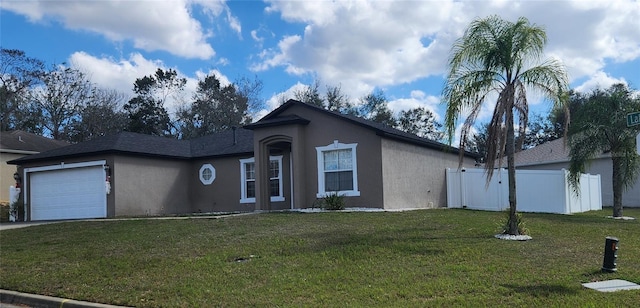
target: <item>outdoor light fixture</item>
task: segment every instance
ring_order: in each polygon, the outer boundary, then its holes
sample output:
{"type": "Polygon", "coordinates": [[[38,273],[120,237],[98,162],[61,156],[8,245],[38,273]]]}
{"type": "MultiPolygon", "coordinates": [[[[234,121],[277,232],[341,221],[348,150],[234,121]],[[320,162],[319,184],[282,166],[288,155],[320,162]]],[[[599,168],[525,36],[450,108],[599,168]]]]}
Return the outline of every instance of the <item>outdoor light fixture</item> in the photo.
{"type": "Polygon", "coordinates": [[[105,190],[107,195],[110,194],[111,190],[111,186],[110,171],[110,166],[108,164],[102,165],[105,172],[105,190]]]}
{"type": "Polygon", "coordinates": [[[20,174],[16,171],[13,175],[13,177],[16,182],[16,188],[19,188],[21,183],[21,179],[20,174]]]}

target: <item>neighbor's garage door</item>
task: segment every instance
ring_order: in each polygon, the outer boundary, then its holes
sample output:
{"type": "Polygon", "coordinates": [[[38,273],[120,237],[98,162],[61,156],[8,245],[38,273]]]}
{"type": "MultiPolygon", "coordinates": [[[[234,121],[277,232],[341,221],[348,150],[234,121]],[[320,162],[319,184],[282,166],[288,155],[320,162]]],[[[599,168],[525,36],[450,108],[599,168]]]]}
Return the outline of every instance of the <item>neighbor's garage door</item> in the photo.
{"type": "Polygon", "coordinates": [[[30,179],[30,186],[31,220],[47,220],[93,218],[101,218],[106,217],[106,194],[104,170],[102,166],[87,167],[36,172],[32,173],[30,179]]]}

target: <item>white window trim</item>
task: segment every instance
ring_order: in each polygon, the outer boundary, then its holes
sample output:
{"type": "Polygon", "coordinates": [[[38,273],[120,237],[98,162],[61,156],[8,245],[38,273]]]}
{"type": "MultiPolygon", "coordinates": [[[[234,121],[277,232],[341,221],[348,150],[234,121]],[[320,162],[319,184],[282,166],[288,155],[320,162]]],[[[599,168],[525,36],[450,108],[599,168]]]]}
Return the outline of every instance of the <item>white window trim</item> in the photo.
{"type": "Polygon", "coordinates": [[[358,188],[357,169],[357,155],[356,151],[357,143],[347,144],[340,143],[335,139],[333,143],[326,146],[316,147],[317,155],[318,186],[317,198],[322,198],[332,193],[336,193],[343,196],[360,196],[360,192],[358,188]],[[324,159],[323,151],[343,150],[344,149],[351,149],[352,153],[352,158],[353,190],[333,192],[325,192],[324,159]]]}
{"type": "Polygon", "coordinates": [[[216,171],[214,167],[210,164],[207,163],[202,165],[199,171],[199,178],[203,185],[209,185],[213,183],[216,177],[216,171]],[[203,174],[205,170],[211,170],[212,175],[210,179],[208,179],[208,180],[204,178],[203,174]]]}
{"type": "MultiPolygon", "coordinates": [[[[241,185],[241,196],[240,203],[256,203],[256,197],[247,198],[246,183],[246,168],[245,164],[250,163],[255,163],[255,159],[253,156],[252,158],[240,159],[241,185]]],[[[283,156],[282,155],[278,156],[270,156],[268,161],[278,161],[279,171],[278,177],[279,181],[279,196],[271,196],[270,199],[271,202],[280,202],[285,201],[283,194],[283,189],[282,166],[282,160],[283,156]]]]}

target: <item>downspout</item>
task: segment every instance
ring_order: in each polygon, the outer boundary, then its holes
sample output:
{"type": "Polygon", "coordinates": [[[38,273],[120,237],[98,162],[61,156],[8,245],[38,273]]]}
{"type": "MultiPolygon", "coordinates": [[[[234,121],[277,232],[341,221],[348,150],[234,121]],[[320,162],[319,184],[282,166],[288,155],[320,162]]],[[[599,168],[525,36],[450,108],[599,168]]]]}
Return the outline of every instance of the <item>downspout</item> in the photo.
{"type": "Polygon", "coordinates": [[[237,128],[236,126],[232,126],[233,136],[233,145],[236,145],[237,144],[237,140],[236,133],[237,128]]]}
{"type": "Polygon", "coordinates": [[[289,180],[290,184],[290,196],[291,210],[295,209],[294,208],[294,193],[293,182],[294,184],[293,175],[293,156],[291,150],[289,153],[289,160],[290,164],[289,168],[290,178],[289,180]]]}
{"type": "MultiPolygon", "coordinates": [[[[27,172],[23,167],[23,181],[23,202],[24,216],[23,218],[25,222],[29,220],[27,220],[28,215],[27,210],[27,205],[28,201],[27,199],[28,193],[27,176],[27,172]]],[[[29,219],[30,217],[30,212],[29,214],[29,219]]],[[[29,183],[30,185],[30,180],[29,183]]]]}

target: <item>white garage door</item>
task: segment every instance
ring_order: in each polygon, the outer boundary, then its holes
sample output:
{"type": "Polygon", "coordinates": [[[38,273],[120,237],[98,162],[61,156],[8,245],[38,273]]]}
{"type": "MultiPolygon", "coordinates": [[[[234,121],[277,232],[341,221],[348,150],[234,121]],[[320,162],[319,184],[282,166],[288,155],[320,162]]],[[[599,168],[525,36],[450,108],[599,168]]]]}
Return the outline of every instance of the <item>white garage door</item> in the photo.
{"type": "Polygon", "coordinates": [[[44,171],[32,173],[30,179],[30,188],[31,220],[48,220],[67,219],[100,218],[106,217],[106,198],[105,175],[102,165],[89,167],[44,171]]]}

